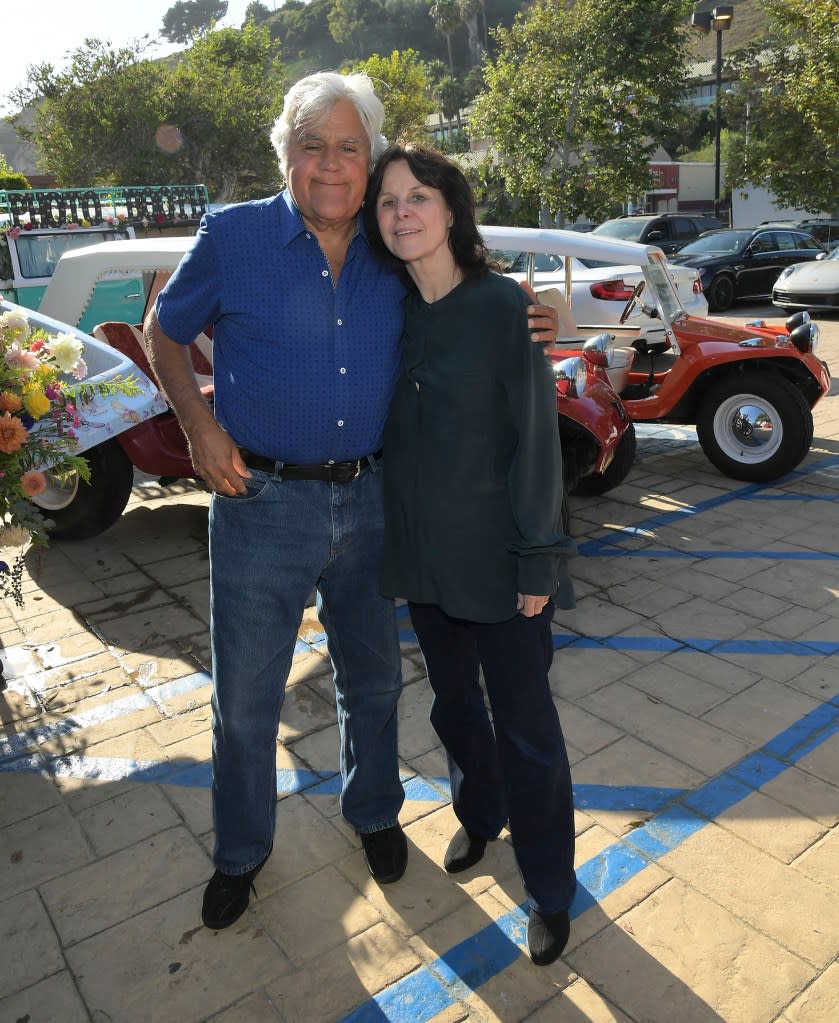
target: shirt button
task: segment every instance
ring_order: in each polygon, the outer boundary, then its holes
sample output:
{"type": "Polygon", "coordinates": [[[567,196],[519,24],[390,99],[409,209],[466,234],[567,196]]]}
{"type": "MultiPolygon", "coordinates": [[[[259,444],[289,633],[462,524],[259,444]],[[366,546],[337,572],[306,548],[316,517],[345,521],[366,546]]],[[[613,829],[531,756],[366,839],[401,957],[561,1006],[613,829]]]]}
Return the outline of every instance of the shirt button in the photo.
{"type": "Polygon", "coordinates": [[[329,271],[327,270],[323,270],[322,272],[322,276],[324,277],[328,277],[329,275],[329,271]]]}
{"type": "Polygon", "coordinates": [[[339,420],[338,419],[337,424],[339,427],[343,427],[344,423],[344,420],[339,420]]]}
{"type": "Polygon", "coordinates": [[[343,375],[347,373],[347,369],[345,367],[341,367],[339,371],[341,375],[342,374],[343,375]]]}
{"type": "Polygon", "coordinates": [[[338,318],[337,321],[337,325],[343,325],[343,320],[340,318],[338,318]]]}

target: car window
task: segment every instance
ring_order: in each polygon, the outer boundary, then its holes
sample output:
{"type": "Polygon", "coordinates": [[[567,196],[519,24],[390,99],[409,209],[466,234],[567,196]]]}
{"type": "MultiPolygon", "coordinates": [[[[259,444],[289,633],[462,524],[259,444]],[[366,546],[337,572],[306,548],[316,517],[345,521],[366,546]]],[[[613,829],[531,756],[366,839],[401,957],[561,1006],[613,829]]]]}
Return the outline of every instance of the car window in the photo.
{"type": "Polygon", "coordinates": [[[82,233],[58,233],[30,235],[22,233],[17,238],[17,250],[22,277],[29,279],[52,276],[59,259],[64,252],[88,246],[103,241],[112,241],[120,236],[114,231],[90,232],[82,233]]]}
{"type": "Polygon", "coordinates": [[[653,220],[647,229],[643,234],[644,239],[650,240],[651,235],[656,234],[662,239],[671,239],[670,222],[662,220],[653,220]]]}
{"type": "Polygon", "coordinates": [[[774,252],[782,248],[781,239],[784,233],[766,231],[755,236],[751,243],[751,251],[756,254],[774,252]]]}
{"type": "Polygon", "coordinates": [[[676,240],[689,240],[695,237],[698,232],[698,230],[694,222],[688,218],[676,217],[671,222],[672,237],[676,240]]]}
{"type": "Polygon", "coordinates": [[[811,236],[806,234],[793,236],[794,248],[798,250],[819,250],[822,246],[811,236]]]}
{"type": "Polygon", "coordinates": [[[625,240],[638,241],[642,231],[646,225],[646,221],[618,220],[604,222],[592,233],[625,240]]]}
{"type": "Polygon", "coordinates": [[[714,254],[732,254],[737,252],[747,243],[751,232],[745,231],[732,230],[707,233],[680,249],[677,255],[681,257],[686,255],[697,254],[707,255],[714,254]]]}

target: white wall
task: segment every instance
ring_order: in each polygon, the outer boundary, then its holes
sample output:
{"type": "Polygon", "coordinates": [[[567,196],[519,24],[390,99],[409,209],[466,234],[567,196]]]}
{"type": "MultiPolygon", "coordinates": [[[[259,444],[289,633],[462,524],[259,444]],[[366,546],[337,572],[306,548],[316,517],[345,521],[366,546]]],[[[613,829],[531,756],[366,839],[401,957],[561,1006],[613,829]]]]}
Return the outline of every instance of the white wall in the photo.
{"type": "Polygon", "coordinates": [[[790,220],[810,218],[815,215],[805,210],[779,205],[772,194],[768,190],[758,187],[750,189],[734,189],[732,195],[732,207],[733,227],[754,227],[766,220],[790,220]]]}

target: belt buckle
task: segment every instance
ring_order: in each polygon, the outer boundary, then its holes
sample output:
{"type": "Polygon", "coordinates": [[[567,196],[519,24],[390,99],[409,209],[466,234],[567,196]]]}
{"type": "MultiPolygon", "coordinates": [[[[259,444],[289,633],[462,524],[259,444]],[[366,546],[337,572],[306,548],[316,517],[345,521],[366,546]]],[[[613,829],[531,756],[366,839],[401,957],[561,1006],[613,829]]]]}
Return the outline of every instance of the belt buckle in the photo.
{"type": "Polygon", "coordinates": [[[360,475],[362,466],[362,459],[358,459],[356,463],[356,470],[354,474],[353,479],[357,479],[360,475]]]}

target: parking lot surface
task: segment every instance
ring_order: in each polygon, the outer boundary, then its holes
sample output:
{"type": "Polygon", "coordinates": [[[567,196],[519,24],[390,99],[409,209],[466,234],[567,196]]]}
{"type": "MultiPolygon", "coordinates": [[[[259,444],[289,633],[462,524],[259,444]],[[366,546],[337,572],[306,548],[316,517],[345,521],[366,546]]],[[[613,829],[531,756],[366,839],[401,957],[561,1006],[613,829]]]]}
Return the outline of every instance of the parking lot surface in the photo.
{"type": "MultiPolygon", "coordinates": [[[[702,455],[692,429],[639,427],[638,460],[624,485],[602,498],[571,499],[578,608],[555,615],[552,683],[572,763],[576,808],[578,890],[569,945],[556,965],[538,969],[527,959],[522,890],[506,832],[474,869],[453,877],[443,872],[443,854],[457,825],[449,804],[444,757],[429,722],[430,691],[408,619],[401,617],[405,689],[400,704],[400,747],[410,864],[402,881],[380,889],[368,875],[358,839],[338,814],[338,735],[329,661],[313,608],[302,625],[277,747],[278,835],[246,914],[229,930],[214,933],[201,926],[200,901],[211,867],[207,494],[189,484],[138,483],[121,522],[96,540],[59,544],[27,558],[25,608],[0,603],[5,685],[0,696],[0,1021],[116,1023],[520,1023],[835,1023],[839,992],[839,404],[837,384],[816,409],[813,449],[797,471],[769,486],[749,485],[721,476],[702,455]]],[[[821,354],[839,374],[839,317],[823,317],[821,354]]],[[[735,307],[723,319],[780,318],[768,307],[735,307]]]]}

